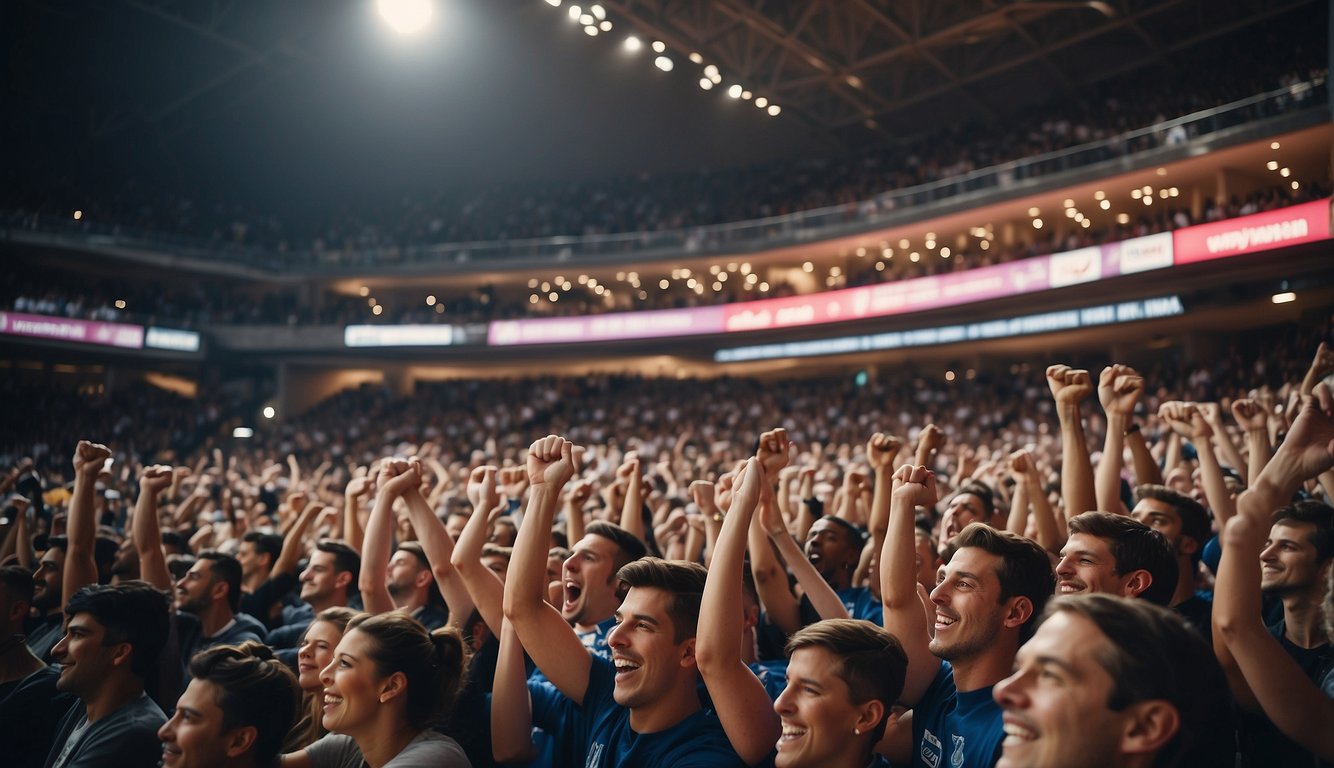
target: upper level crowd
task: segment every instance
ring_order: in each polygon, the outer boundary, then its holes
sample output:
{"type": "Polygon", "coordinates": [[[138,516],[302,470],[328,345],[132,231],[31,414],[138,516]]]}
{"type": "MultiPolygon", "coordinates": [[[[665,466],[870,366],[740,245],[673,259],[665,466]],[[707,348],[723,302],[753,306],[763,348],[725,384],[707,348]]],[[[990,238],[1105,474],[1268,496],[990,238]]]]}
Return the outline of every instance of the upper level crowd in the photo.
{"type": "Polygon", "coordinates": [[[618,376],[424,384],[405,399],[373,387],[345,392],[246,441],[223,439],[242,406],[206,391],[193,401],[138,388],[62,395],[13,380],[4,386],[21,412],[0,445],[7,497],[0,551],[0,716],[12,765],[273,765],[533,765],[664,766],[1071,765],[1103,755],[1111,765],[1302,765],[1334,760],[1334,604],[1334,473],[1334,355],[1329,314],[1296,325],[1227,338],[1198,365],[1167,356],[1141,367],[1079,359],[968,370],[951,382],[886,367],[862,387],[851,381],[660,380],[618,376]]]}

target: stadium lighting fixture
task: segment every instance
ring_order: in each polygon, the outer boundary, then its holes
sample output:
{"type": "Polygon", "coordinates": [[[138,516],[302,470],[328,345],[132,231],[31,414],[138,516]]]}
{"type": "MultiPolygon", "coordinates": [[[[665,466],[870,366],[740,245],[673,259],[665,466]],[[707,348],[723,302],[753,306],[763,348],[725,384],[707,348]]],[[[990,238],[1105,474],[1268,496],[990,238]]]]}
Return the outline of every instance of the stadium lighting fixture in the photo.
{"type": "Polygon", "coordinates": [[[432,18],[434,9],[430,0],[376,0],[377,9],[385,22],[393,29],[401,35],[408,35],[416,33],[425,28],[432,18]]]}
{"type": "Polygon", "coordinates": [[[669,72],[673,69],[674,64],[670,58],[665,56],[658,56],[654,63],[656,67],[665,72],[669,72]]]}
{"type": "Polygon", "coordinates": [[[699,84],[702,90],[710,90],[713,86],[713,82],[706,77],[700,79],[699,84]]]}
{"type": "Polygon", "coordinates": [[[775,104],[771,104],[767,109],[768,114],[771,116],[777,116],[781,111],[781,107],[775,104]]]}
{"type": "Polygon", "coordinates": [[[265,406],[262,411],[264,418],[269,419],[275,418],[276,413],[276,409],[272,406],[265,406]]]}
{"type": "Polygon", "coordinates": [[[562,0],[544,0],[553,7],[560,7],[562,0]]]}
{"type": "Polygon", "coordinates": [[[82,219],[83,214],[81,210],[75,210],[73,213],[73,219],[77,221],[82,219]]]}
{"type": "Polygon", "coordinates": [[[1296,297],[1295,293],[1287,290],[1286,292],[1276,293],[1271,298],[1272,303],[1279,304],[1289,303],[1295,301],[1296,297]]]}
{"type": "Polygon", "coordinates": [[[1278,141],[1275,141],[1271,143],[1271,150],[1276,150],[1280,149],[1281,145],[1278,141]]]}
{"type": "Polygon", "coordinates": [[[246,439],[253,437],[254,432],[253,428],[241,426],[233,428],[233,438],[246,439]]]}
{"type": "Polygon", "coordinates": [[[760,96],[762,97],[757,97],[754,101],[755,106],[761,109],[765,108],[768,104],[767,98],[760,96]]]}
{"type": "Polygon", "coordinates": [[[627,37],[624,43],[624,46],[627,51],[634,52],[641,50],[643,46],[642,41],[637,37],[632,35],[627,37]]]}
{"type": "Polygon", "coordinates": [[[735,99],[739,99],[743,91],[742,85],[734,84],[728,88],[728,96],[735,99]]]}
{"type": "Polygon", "coordinates": [[[652,49],[657,53],[664,53],[666,49],[666,45],[661,41],[654,41],[652,44],[652,49]]]}
{"type": "Polygon", "coordinates": [[[568,9],[569,18],[574,21],[578,21],[583,13],[581,8],[577,5],[571,5],[568,9]]]}

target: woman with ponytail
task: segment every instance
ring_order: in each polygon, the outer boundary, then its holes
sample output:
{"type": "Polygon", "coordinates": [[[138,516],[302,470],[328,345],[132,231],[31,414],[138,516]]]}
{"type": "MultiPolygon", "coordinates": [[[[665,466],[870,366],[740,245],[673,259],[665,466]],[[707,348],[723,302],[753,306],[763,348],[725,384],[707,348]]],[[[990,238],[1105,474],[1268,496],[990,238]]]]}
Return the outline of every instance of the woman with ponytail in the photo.
{"type": "Polygon", "coordinates": [[[320,678],[323,671],[332,661],[336,647],[342,638],[350,621],[358,615],[357,611],[341,606],[334,606],[318,613],[305,632],[298,647],[298,681],[303,692],[302,703],[302,718],[294,730],[288,749],[303,749],[330,732],[322,725],[324,689],[320,678]]]}
{"type": "Polygon", "coordinates": [[[463,685],[467,653],[459,632],[449,627],[430,633],[417,621],[396,611],[372,616],[362,615],[351,620],[328,665],[320,675],[324,688],[322,724],[331,733],[302,750],[283,757],[284,768],[359,768],[363,763],[373,768],[471,768],[466,755],[453,739],[431,729],[447,715],[463,685]]]}

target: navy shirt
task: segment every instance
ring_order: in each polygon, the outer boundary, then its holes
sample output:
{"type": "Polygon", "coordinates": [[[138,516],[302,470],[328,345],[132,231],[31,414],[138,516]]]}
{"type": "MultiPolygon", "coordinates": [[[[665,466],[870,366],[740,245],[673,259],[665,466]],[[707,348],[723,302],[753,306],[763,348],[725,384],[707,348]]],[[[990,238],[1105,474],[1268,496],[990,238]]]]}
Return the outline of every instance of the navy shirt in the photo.
{"type": "Polygon", "coordinates": [[[913,727],[914,765],[924,768],[978,768],[995,765],[999,758],[1003,739],[1002,710],[992,697],[992,686],[968,692],[958,692],[955,687],[952,666],[942,660],[938,673],[922,698],[913,709],[913,727]]]}

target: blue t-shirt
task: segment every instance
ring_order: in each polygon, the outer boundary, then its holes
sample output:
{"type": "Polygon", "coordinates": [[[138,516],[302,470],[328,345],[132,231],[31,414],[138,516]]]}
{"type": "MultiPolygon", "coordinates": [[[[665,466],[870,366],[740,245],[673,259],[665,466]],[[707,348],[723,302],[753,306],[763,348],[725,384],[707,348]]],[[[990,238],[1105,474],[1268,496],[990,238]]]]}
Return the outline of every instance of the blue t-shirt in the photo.
{"type": "MultiPolygon", "coordinates": [[[[582,765],[586,768],[616,768],[622,766],[640,768],[744,768],[745,764],[733,750],[715,713],[702,708],[666,730],[647,734],[635,733],[629,725],[630,711],[613,700],[615,670],[611,662],[592,655],[588,685],[575,729],[584,739],[585,750],[582,765]]],[[[535,716],[538,705],[534,702],[535,716]]]]}
{"type": "Polygon", "coordinates": [[[869,621],[883,627],[883,602],[867,587],[861,586],[839,590],[837,594],[847,608],[850,618],[869,621]]]}
{"type": "Polygon", "coordinates": [[[612,616],[597,624],[595,629],[588,632],[576,633],[583,645],[593,653],[602,658],[610,660],[611,654],[607,641],[607,636],[616,625],[616,617],[612,616]]]}
{"type": "Polygon", "coordinates": [[[747,665],[760,681],[771,700],[776,700],[786,688],[786,672],[789,662],[785,659],[780,660],[762,660],[747,665]]]}
{"type": "Polygon", "coordinates": [[[924,768],[978,768],[995,765],[999,758],[1003,739],[1002,710],[992,697],[992,686],[968,692],[958,692],[955,687],[952,666],[942,660],[938,673],[922,698],[913,709],[914,765],[924,768]]]}

